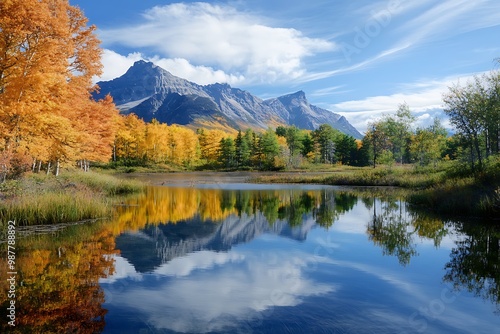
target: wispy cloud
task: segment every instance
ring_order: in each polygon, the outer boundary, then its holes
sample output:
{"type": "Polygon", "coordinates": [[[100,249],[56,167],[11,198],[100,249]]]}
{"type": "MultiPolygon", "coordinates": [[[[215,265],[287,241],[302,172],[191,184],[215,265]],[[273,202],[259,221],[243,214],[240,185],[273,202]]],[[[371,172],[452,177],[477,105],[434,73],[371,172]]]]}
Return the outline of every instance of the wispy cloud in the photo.
{"type": "Polygon", "coordinates": [[[449,37],[471,31],[500,25],[500,2],[493,0],[479,0],[475,1],[465,0],[447,0],[431,6],[427,3],[418,1],[418,6],[414,6],[409,14],[407,19],[397,28],[404,37],[401,41],[412,44],[449,37]]]}
{"type": "Polygon", "coordinates": [[[393,48],[385,50],[374,56],[368,59],[350,66],[345,67],[329,71],[319,72],[314,73],[306,74],[300,77],[297,81],[300,82],[308,82],[326,78],[331,77],[337,75],[344,74],[361,70],[373,65],[380,61],[384,59],[387,60],[388,56],[394,55],[401,51],[402,51],[409,47],[409,44],[403,45],[393,48]]]}
{"type": "Polygon", "coordinates": [[[344,32],[342,40],[337,40],[336,54],[350,64],[354,59],[358,60],[350,65],[326,71],[319,71],[306,73],[297,80],[300,82],[308,82],[364,70],[384,62],[390,61],[395,57],[409,52],[426,43],[438,40],[443,40],[463,33],[494,26],[500,25],[500,2],[492,0],[471,1],[467,0],[449,0],[436,4],[430,0],[417,2],[398,0],[396,1],[380,1],[361,7],[356,11],[358,16],[363,18],[351,30],[350,34],[344,32]]]}
{"type": "Polygon", "coordinates": [[[318,97],[323,96],[333,95],[342,94],[348,92],[347,90],[341,89],[346,86],[344,85],[339,85],[335,86],[325,88],[319,89],[318,89],[311,93],[310,96],[318,97]]]}

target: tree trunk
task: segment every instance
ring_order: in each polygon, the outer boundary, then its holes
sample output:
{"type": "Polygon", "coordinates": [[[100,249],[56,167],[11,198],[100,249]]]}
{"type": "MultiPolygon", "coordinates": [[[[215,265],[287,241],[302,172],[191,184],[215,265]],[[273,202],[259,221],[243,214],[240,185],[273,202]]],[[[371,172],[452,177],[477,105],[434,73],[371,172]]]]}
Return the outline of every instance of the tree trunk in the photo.
{"type": "Polygon", "coordinates": [[[474,135],[474,145],[477,155],[478,165],[480,172],[483,168],[482,161],[482,156],[479,142],[479,138],[476,136],[478,135],[474,135]]]}
{"type": "Polygon", "coordinates": [[[56,165],[55,177],[56,176],[58,176],[60,171],[60,162],[58,158],[56,165]]]}
{"type": "Polygon", "coordinates": [[[46,175],[49,175],[50,171],[51,163],[49,160],[47,167],[47,170],[46,175]]]}

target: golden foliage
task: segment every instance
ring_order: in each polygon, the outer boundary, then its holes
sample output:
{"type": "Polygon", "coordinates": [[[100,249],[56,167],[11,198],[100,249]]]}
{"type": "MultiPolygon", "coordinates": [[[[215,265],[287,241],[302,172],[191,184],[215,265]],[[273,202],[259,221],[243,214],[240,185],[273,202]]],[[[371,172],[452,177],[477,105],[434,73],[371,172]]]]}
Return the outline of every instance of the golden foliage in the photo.
{"type": "Polygon", "coordinates": [[[123,203],[116,208],[116,213],[113,222],[109,224],[109,228],[115,236],[126,230],[139,230],[148,225],[153,225],[182,222],[198,217],[203,221],[214,222],[220,222],[230,216],[243,213],[252,214],[257,210],[278,217],[278,212],[284,208],[295,206],[298,199],[302,196],[309,198],[311,207],[316,207],[322,202],[321,193],[316,191],[309,192],[285,190],[237,193],[239,192],[219,189],[205,189],[186,187],[181,188],[169,187],[149,187],[146,192],[123,203]]]}
{"type": "MultiPolygon", "coordinates": [[[[71,239],[65,239],[56,245],[52,241],[44,245],[36,240],[23,242],[21,247],[16,246],[17,255],[16,262],[17,277],[16,296],[16,327],[8,330],[13,333],[94,333],[102,331],[105,325],[104,316],[107,312],[102,306],[104,299],[104,292],[99,285],[99,278],[106,277],[114,272],[114,259],[109,255],[116,254],[114,237],[107,228],[102,228],[83,240],[80,236],[77,240],[71,239]]],[[[9,301],[4,293],[0,300],[3,308],[9,301]]],[[[0,260],[2,264],[6,261],[0,260]]]]}
{"type": "Polygon", "coordinates": [[[110,225],[115,235],[119,234],[126,229],[139,230],[149,224],[156,225],[162,223],[175,223],[193,218],[198,214],[205,220],[220,221],[235,211],[233,210],[224,210],[221,205],[221,190],[204,190],[193,188],[173,188],[151,187],[143,194],[128,201],[122,206],[117,207],[116,216],[112,224],[110,225]]]}
{"type": "Polygon", "coordinates": [[[118,112],[109,98],[99,102],[93,101],[89,93],[93,90],[92,77],[101,73],[99,41],[94,34],[95,26],[87,27],[87,20],[78,8],[70,6],[67,0],[6,0],[0,2],[0,133],[0,151],[26,151],[34,160],[45,161],[72,162],[77,159],[105,160],[110,155],[110,138],[114,137],[113,118],[118,112]]]}
{"type": "Polygon", "coordinates": [[[115,159],[130,160],[144,159],[156,163],[170,163],[190,167],[198,162],[200,155],[198,137],[194,131],[183,126],[162,124],[155,120],[150,123],[146,124],[134,114],[130,114],[119,120],[117,133],[115,141],[115,159]]]}

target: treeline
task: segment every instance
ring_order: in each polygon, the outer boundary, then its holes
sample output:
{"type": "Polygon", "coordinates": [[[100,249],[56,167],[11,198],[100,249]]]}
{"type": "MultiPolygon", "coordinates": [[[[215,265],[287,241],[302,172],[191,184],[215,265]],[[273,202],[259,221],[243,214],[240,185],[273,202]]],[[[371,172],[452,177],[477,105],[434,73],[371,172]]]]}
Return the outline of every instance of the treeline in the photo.
{"type": "Polygon", "coordinates": [[[432,125],[423,128],[421,127],[414,129],[412,125],[416,119],[412,114],[407,104],[401,104],[398,109],[395,115],[385,115],[379,120],[370,124],[362,142],[363,158],[363,164],[376,166],[378,164],[390,165],[396,163],[402,164],[407,163],[417,163],[422,166],[436,163],[443,158],[450,159],[454,156],[455,149],[450,147],[451,143],[447,131],[442,125],[439,119],[435,118],[432,125]]]}
{"type": "Polygon", "coordinates": [[[456,159],[463,162],[467,172],[477,173],[484,170],[486,161],[491,157],[499,156],[500,150],[500,72],[492,71],[482,76],[475,76],[473,80],[462,86],[457,84],[449,88],[448,92],[443,95],[444,110],[455,130],[454,135],[448,136],[446,129],[442,126],[439,119],[434,119],[433,124],[425,128],[412,128],[415,118],[406,104],[401,104],[395,115],[388,115],[377,121],[370,124],[363,140],[362,148],[366,151],[362,156],[369,159],[371,165],[397,163],[417,163],[421,165],[435,164],[441,159],[456,159]]]}
{"type": "Polygon", "coordinates": [[[274,170],[288,168],[296,168],[302,166],[305,162],[314,163],[345,164],[354,165],[358,163],[358,155],[361,142],[334,129],[329,125],[322,125],[316,130],[312,131],[299,129],[294,126],[287,127],[279,126],[275,129],[259,132],[249,129],[229,134],[220,130],[200,129],[194,131],[188,128],[176,125],[168,125],[154,120],[150,123],[145,123],[134,114],[130,114],[120,119],[112,149],[112,161],[113,165],[137,166],[155,164],[168,164],[180,166],[189,169],[198,168],[223,169],[227,170],[236,169],[274,170]]]}
{"type": "Polygon", "coordinates": [[[473,172],[482,171],[485,166],[485,161],[492,156],[498,156],[500,152],[500,72],[493,71],[482,76],[475,76],[473,81],[468,82],[465,86],[455,85],[449,88],[449,92],[444,95],[445,111],[456,130],[456,134],[455,139],[460,149],[460,157],[469,164],[470,168],[473,172]]]}
{"type": "Polygon", "coordinates": [[[190,169],[198,167],[202,168],[232,170],[239,169],[273,170],[298,168],[313,164],[334,164],[356,166],[365,166],[381,164],[390,165],[394,163],[418,163],[422,165],[435,164],[442,159],[451,159],[455,157],[457,149],[456,141],[447,137],[447,132],[437,118],[430,127],[412,130],[412,124],[415,120],[408,106],[404,103],[395,115],[388,115],[371,125],[363,140],[358,140],[337,130],[326,124],[313,131],[300,129],[294,126],[281,126],[260,133],[250,129],[229,134],[220,130],[200,129],[196,131],[176,125],[161,124],[155,120],[146,124],[132,113],[121,119],[113,146],[113,165],[137,166],[155,164],[171,164],[190,169]]]}

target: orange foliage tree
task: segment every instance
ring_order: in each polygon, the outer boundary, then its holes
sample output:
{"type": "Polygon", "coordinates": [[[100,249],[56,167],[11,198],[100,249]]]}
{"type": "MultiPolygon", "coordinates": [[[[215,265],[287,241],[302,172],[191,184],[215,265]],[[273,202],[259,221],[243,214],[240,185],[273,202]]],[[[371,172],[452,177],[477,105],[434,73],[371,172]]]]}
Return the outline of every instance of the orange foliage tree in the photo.
{"type": "MultiPolygon", "coordinates": [[[[50,235],[40,235],[20,241],[16,245],[17,256],[16,263],[17,277],[21,283],[16,286],[16,326],[12,327],[4,320],[0,325],[0,333],[101,333],[105,326],[105,316],[107,311],[103,306],[105,294],[99,283],[99,279],[113,274],[115,269],[113,254],[117,254],[114,235],[106,226],[70,226],[66,237],[50,235]]],[[[0,299],[0,306],[5,309],[10,303],[7,294],[1,294],[0,299]]],[[[7,270],[5,256],[0,261],[0,268],[7,270]]],[[[0,286],[5,292],[6,282],[0,282],[0,286]]]]}
{"type": "Polygon", "coordinates": [[[29,157],[33,163],[33,169],[42,164],[73,162],[78,159],[107,160],[111,153],[111,145],[114,132],[112,121],[118,112],[110,100],[93,101],[90,94],[94,87],[92,77],[101,73],[101,51],[94,26],[87,26],[87,20],[79,9],[70,5],[67,0],[1,0],[0,5],[0,154],[7,156],[23,155],[29,157]]]}

